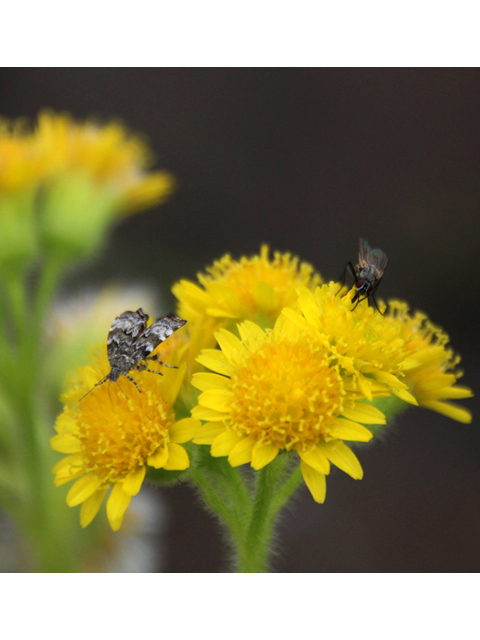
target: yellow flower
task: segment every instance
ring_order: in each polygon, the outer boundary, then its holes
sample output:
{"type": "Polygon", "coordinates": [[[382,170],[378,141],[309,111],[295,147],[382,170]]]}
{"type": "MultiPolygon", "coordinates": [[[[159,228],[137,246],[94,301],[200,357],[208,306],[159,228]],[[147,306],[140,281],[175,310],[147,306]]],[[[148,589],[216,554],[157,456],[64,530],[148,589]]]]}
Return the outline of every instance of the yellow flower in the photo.
{"type": "Polygon", "coordinates": [[[321,282],[320,276],[314,272],[313,267],[288,254],[275,253],[273,259],[269,259],[269,247],[263,244],[260,254],[249,258],[243,257],[237,262],[227,254],[208,268],[206,274],[199,273],[197,277],[201,286],[183,279],[173,287],[172,291],[179,301],[179,310],[188,321],[202,320],[206,317],[225,319],[261,321],[271,327],[282,309],[296,299],[295,289],[301,285],[312,288],[321,282]]]}
{"type": "Polygon", "coordinates": [[[283,254],[276,252],[270,260],[268,245],[262,245],[260,254],[249,257],[243,257],[236,261],[227,254],[207,269],[205,274],[198,273],[199,285],[186,280],[181,280],[173,286],[172,291],[179,301],[177,313],[188,321],[191,340],[189,348],[190,358],[194,362],[201,349],[215,346],[214,331],[221,327],[235,331],[237,322],[243,320],[251,320],[263,327],[272,327],[283,307],[294,302],[296,298],[296,288],[301,285],[312,289],[321,282],[321,278],[309,264],[303,262],[287,253],[283,254]]]}
{"type": "Polygon", "coordinates": [[[44,177],[48,167],[48,160],[35,143],[32,138],[26,131],[22,123],[10,123],[6,121],[0,121],[0,194],[11,194],[36,185],[40,179],[44,177]]]}
{"type": "MultiPolygon", "coordinates": [[[[64,410],[56,422],[57,435],[52,438],[51,445],[54,450],[68,455],[54,467],[56,486],[62,485],[71,480],[77,480],[68,493],[67,504],[72,507],[81,504],[80,520],[82,527],[87,526],[96,515],[108,489],[112,487],[107,503],[107,516],[113,530],[118,530],[131,499],[141,488],[148,466],[170,470],[185,470],[190,464],[188,455],[181,444],[191,440],[200,423],[191,417],[177,421],[173,409],[185,372],[185,365],[177,369],[161,368],[162,376],[145,371],[131,373],[140,388],[141,394],[130,381],[122,376],[117,383],[106,383],[94,388],[82,401],[78,400],[97,383],[109,369],[107,357],[99,352],[92,354],[90,365],[79,369],[62,398],[65,404],[64,410]]],[[[150,368],[161,367],[152,362],[150,368]]]]}
{"type": "Polygon", "coordinates": [[[325,499],[326,487],[325,477],[329,472],[331,462],[356,479],[362,478],[363,472],[356,457],[344,441],[369,441],[373,435],[361,424],[385,424],[382,412],[361,400],[363,396],[355,387],[354,380],[341,369],[332,353],[309,331],[300,330],[280,316],[272,330],[262,330],[257,324],[247,321],[238,325],[241,339],[222,328],[215,334],[221,350],[204,350],[197,360],[215,373],[198,373],[193,376],[193,385],[203,392],[192,412],[194,418],[208,421],[196,434],[194,442],[198,444],[211,444],[211,455],[216,456],[227,456],[232,467],[250,462],[254,469],[261,469],[283,451],[296,451],[299,455],[303,477],[315,500],[322,503],[325,499]]]}
{"type": "Polygon", "coordinates": [[[419,405],[438,412],[462,423],[470,423],[472,419],[471,412],[449,401],[473,396],[471,389],[455,384],[457,379],[464,374],[456,368],[461,358],[446,346],[449,341],[448,335],[429,321],[426,315],[420,311],[410,315],[408,304],[393,299],[389,304],[389,312],[385,319],[396,327],[405,342],[408,358],[403,364],[404,376],[403,381],[407,384],[411,393],[416,399],[419,405]]]}
{"type": "Polygon", "coordinates": [[[145,174],[152,161],[152,154],[144,141],[137,136],[132,136],[122,124],[114,122],[102,126],[92,120],[79,124],[67,114],[56,114],[46,111],[39,115],[37,128],[34,135],[34,141],[45,157],[49,159],[50,174],[54,176],[59,174],[83,172],[89,175],[97,184],[110,191],[115,198],[117,209],[128,211],[141,209],[161,202],[172,191],[173,179],[169,174],[161,171],[145,174]]]}
{"type": "Polygon", "coordinates": [[[44,112],[39,115],[37,124],[30,128],[24,120],[12,122],[0,121],[0,260],[6,262],[25,262],[38,252],[38,238],[45,245],[68,259],[88,256],[96,250],[112,221],[122,215],[140,210],[163,202],[172,191],[174,183],[172,176],[162,171],[147,172],[153,160],[147,144],[139,137],[131,135],[124,126],[116,122],[101,125],[91,120],[84,123],[75,121],[69,115],[44,112]]]}
{"type": "Polygon", "coordinates": [[[338,284],[330,283],[317,288],[314,293],[303,288],[298,291],[298,311],[290,308],[284,309],[283,314],[299,328],[310,328],[314,330],[317,340],[327,345],[338,358],[339,364],[354,377],[359,390],[370,402],[374,397],[389,396],[392,392],[403,400],[416,405],[417,401],[410,392],[404,380],[404,361],[408,356],[402,329],[377,312],[364,301],[353,308],[351,300],[355,292],[351,291],[344,296],[339,294],[338,284]]]}

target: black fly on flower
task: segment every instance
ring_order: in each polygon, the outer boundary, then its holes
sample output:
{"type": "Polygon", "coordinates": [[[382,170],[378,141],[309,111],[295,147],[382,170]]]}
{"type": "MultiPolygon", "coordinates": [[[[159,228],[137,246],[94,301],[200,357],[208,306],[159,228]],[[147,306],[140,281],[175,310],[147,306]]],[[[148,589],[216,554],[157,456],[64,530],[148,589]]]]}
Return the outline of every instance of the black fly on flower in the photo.
{"type": "Polygon", "coordinates": [[[379,310],[374,294],[380,283],[387,265],[388,260],[386,255],[380,248],[372,249],[366,240],[360,238],[359,245],[359,252],[358,263],[354,268],[351,262],[347,262],[341,278],[342,284],[345,284],[346,271],[349,269],[354,279],[354,283],[356,291],[352,300],[352,304],[356,302],[355,309],[359,302],[366,299],[372,298],[376,308],[381,315],[385,315],[379,310]]]}
{"type": "Polygon", "coordinates": [[[148,368],[148,360],[154,361],[169,368],[176,368],[161,361],[157,355],[150,355],[158,345],[168,338],[175,331],[185,325],[186,321],[171,313],[154,321],[151,326],[147,326],[149,316],[140,308],[136,311],[125,311],[116,318],[112,324],[107,339],[107,354],[111,370],[108,374],[83,396],[81,400],[96,387],[109,380],[116,382],[120,376],[124,376],[134,384],[139,392],[141,391],[134,379],[129,375],[129,371],[148,371],[162,376],[161,372],[148,368]]]}

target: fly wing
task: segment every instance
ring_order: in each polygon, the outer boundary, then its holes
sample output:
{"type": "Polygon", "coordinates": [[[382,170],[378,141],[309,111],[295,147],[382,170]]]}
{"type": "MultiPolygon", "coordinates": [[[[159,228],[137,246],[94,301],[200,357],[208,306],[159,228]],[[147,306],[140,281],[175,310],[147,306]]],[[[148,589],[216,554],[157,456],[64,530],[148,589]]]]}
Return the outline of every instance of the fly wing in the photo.
{"type": "Polygon", "coordinates": [[[382,250],[377,248],[371,251],[370,254],[369,263],[373,265],[377,270],[380,274],[381,277],[387,265],[388,259],[386,254],[382,250]]]}
{"type": "Polygon", "coordinates": [[[149,316],[140,308],[136,311],[126,311],[119,315],[113,322],[108,335],[107,342],[107,354],[110,362],[112,365],[112,358],[118,357],[120,353],[130,354],[134,344],[146,329],[149,316]]]}
{"type": "Polygon", "coordinates": [[[151,326],[147,328],[136,344],[136,355],[138,360],[144,359],[153,352],[156,347],[170,336],[174,332],[186,324],[186,321],[171,313],[154,321],[151,326]]]}
{"type": "Polygon", "coordinates": [[[372,250],[368,242],[364,239],[360,239],[359,244],[359,265],[362,267],[369,263],[369,256],[372,250]]]}

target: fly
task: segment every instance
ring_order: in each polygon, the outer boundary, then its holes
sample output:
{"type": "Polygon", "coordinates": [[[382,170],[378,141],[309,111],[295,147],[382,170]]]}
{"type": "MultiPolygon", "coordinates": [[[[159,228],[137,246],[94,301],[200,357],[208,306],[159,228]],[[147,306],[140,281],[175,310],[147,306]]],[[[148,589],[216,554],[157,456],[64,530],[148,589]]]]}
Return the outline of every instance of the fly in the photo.
{"type": "Polygon", "coordinates": [[[354,283],[356,291],[352,300],[352,304],[356,302],[354,310],[358,303],[366,299],[372,298],[376,308],[381,315],[385,315],[379,309],[374,294],[379,285],[384,273],[388,260],[386,255],[380,248],[372,249],[366,240],[360,238],[359,245],[359,250],[358,263],[354,268],[351,262],[347,262],[341,280],[345,285],[346,270],[349,269],[354,279],[354,283]]]}

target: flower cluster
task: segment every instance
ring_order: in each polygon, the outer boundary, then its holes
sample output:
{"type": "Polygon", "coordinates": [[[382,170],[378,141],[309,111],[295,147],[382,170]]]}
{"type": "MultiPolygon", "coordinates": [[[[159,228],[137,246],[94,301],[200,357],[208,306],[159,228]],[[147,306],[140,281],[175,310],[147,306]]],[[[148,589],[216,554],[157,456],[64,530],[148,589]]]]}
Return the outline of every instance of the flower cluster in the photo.
{"type": "Polygon", "coordinates": [[[352,306],[352,294],[333,282],[326,285],[310,266],[287,254],[275,254],[272,260],[265,245],[259,255],[234,261],[228,254],[198,277],[198,284],[183,279],[172,288],[178,300],[178,314],[190,324],[165,344],[165,358],[170,349],[181,368],[159,380],[145,372],[135,375],[143,391],[140,395],[130,383],[112,393],[105,384],[78,404],[77,399],[105,373],[105,359],[84,369],[73,388],[64,397],[66,408],[56,424],[60,434],[52,441],[56,449],[71,455],[56,467],[58,484],[79,477],[68,497],[69,505],[83,503],[81,520],[84,527],[95,514],[108,486],[115,485],[106,508],[113,528],[117,528],[130,497],[139,490],[147,464],[168,469],[185,469],[188,464],[186,453],[180,453],[180,444],[191,438],[195,447],[209,446],[212,459],[226,457],[233,468],[249,463],[258,472],[278,458],[298,459],[302,476],[316,502],[326,500],[326,477],[334,464],[355,479],[363,478],[362,466],[351,447],[357,443],[368,442],[390,417],[380,410],[382,400],[394,397],[396,410],[409,404],[427,407],[464,423],[472,420],[469,412],[449,401],[470,396],[471,390],[457,385],[459,358],[447,347],[448,337],[420,313],[410,314],[407,305],[393,300],[384,316],[364,302],[352,306]],[[178,395],[191,418],[176,419],[173,404],[178,395]]]}

